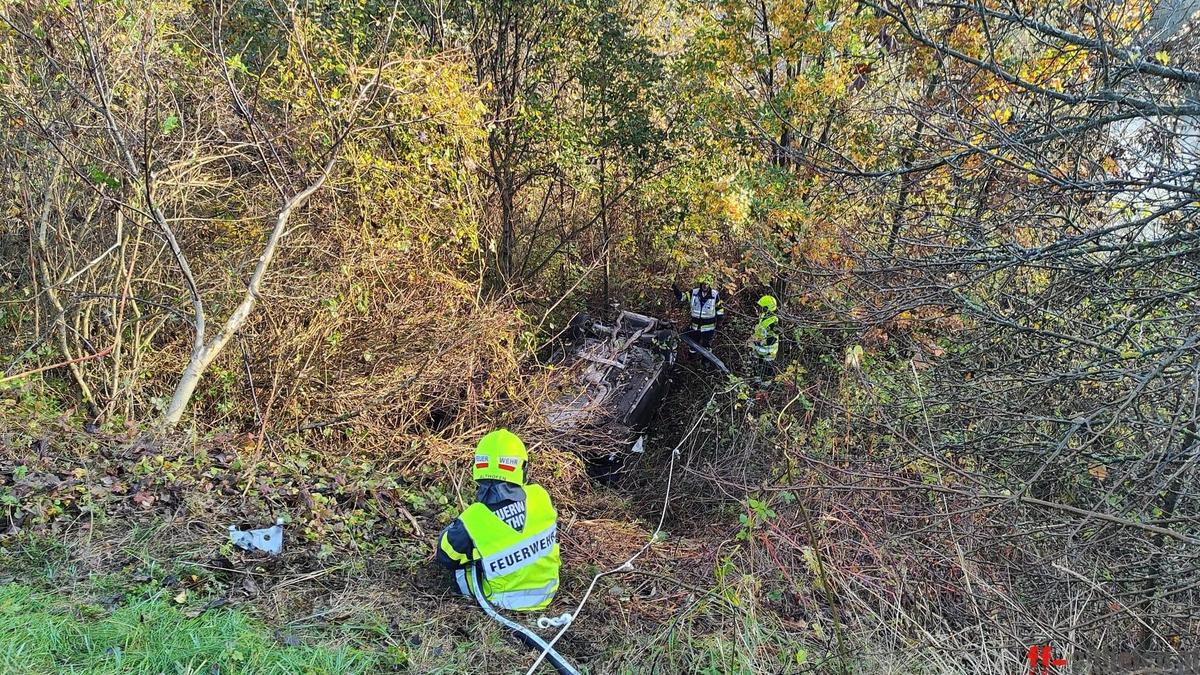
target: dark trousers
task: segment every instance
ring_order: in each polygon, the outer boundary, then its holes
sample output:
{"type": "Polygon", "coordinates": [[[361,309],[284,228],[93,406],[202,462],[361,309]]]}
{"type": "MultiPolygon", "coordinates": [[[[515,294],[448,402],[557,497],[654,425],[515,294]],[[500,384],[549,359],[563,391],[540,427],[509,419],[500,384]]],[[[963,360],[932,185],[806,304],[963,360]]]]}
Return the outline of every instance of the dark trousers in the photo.
{"type": "Polygon", "coordinates": [[[775,360],[768,360],[757,358],[758,364],[758,378],[763,381],[767,381],[773,379],[778,373],[775,360]]]}
{"type": "Polygon", "coordinates": [[[712,341],[715,334],[715,329],[705,331],[701,331],[697,325],[698,324],[692,324],[690,334],[699,345],[707,349],[711,348],[712,341]]]}

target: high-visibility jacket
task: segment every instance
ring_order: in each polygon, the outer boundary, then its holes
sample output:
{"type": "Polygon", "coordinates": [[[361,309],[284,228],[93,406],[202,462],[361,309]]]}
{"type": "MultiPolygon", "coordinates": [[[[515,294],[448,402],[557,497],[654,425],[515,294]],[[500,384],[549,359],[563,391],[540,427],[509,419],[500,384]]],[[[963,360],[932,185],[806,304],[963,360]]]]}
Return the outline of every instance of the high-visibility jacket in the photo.
{"type": "MultiPolygon", "coordinates": [[[[543,609],[550,604],[559,586],[560,553],[557,539],[556,512],[546,491],[539,485],[525,485],[525,522],[522,530],[516,530],[481,502],[473,503],[459,518],[469,534],[474,547],[468,559],[479,568],[485,597],[495,606],[510,610],[531,611],[543,609]]],[[[465,569],[458,569],[455,575],[461,592],[471,596],[473,583],[465,569]]]]}
{"type": "Polygon", "coordinates": [[[679,301],[690,304],[691,328],[702,332],[714,331],[718,318],[724,316],[724,310],[723,301],[715,288],[711,288],[707,294],[702,294],[699,287],[695,287],[688,292],[680,292],[679,301]]]}
{"type": "Polygon", "coordinates": [[[756,356],[763,361],[773,361],[777,358],[779,344],[778,329],[779,319],[777,315],[769,313],[762,316],[754,329],[752,343],[756,356]]]}

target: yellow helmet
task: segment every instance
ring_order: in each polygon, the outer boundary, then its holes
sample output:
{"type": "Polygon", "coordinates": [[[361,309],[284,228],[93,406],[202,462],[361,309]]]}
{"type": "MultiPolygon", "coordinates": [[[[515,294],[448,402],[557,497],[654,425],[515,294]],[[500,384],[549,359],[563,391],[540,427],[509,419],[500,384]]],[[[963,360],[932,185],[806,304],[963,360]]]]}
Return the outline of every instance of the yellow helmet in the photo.
{"type": "Polygon", "coordinates": [[[772,312],[776,311],[778,304],[776,299],[771,295],[763,295],[758,301],[758,306],[763,308],[767,311],[772,312]]]}
{"type": "Polygon", "coordinates": [[[494,479],[522,485],[525,483],[525,469],[528,459],[528,455],[525,445],[519,437],[506,429],[499,429],[484,436],[477,445],[473,471],[473,478],[477,481],[483,479],[494,479]]]}
{"type": "Polygon", "coordinates": [[[711,273],[705,273],[697,276],[697,283],[707,285],[711,287],[714,283],[714,275],[711,273]]]}

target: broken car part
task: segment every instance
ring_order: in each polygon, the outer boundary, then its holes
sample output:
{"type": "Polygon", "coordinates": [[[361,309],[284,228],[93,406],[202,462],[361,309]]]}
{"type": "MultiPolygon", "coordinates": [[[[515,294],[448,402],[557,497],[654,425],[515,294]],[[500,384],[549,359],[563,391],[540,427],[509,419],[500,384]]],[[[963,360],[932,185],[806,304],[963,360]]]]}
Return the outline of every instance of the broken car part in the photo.
{"type": "Polygon", "coordinates": [[[230,538],[233,544],[246,551],[259,551],[272,555],[277,555],[282,552],[283,532],[284,519],[277,518],[275,525],[266,528],[241,530],[231,524],[229,528],[230,538]]]}

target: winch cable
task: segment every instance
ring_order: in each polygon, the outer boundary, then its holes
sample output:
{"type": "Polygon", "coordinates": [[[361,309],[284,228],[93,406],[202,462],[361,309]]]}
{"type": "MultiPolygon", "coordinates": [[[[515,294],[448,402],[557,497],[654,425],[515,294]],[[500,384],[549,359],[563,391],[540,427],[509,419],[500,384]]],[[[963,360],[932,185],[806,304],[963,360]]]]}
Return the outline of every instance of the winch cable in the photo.
{"type": "Polygon", "coordinates": [[[539,636],[531,630],[505,617],[495,610],[486,599],[481,591],[482,587],[477,566],[471,565],[471,573],[473,582],[472,587],[473,596],[484,611],[497,622],[513,631],[530,647],[541,650],[538,662],[545,658],[562,675],[580,675],[578,671],[539,636]]]}
{"type": "Polygon", "coordinates": [[[662,508],[656,529],[645,544],[622,564],[609,570],[598,573],[594,576],[584,595],[572,613],[572,620],[562,627],[545,646],[538,658],[527,671],[525,675],[533,675],[544,659],[548,659],[553,666],[554,661],[550,654],[558,655],[552,648],[579,616],[582,609],[592,594],[599,580],[603,577],[621,572],[633,570],[633,562],[644,554],[657,539],[665,521],[665,516],[671,499],[674,468],[682,446],[695,432],[708,413],[709,407],[719,392],[714,391],[698,416],[692,427],[671,451],[667,482],[662,508]]]}

